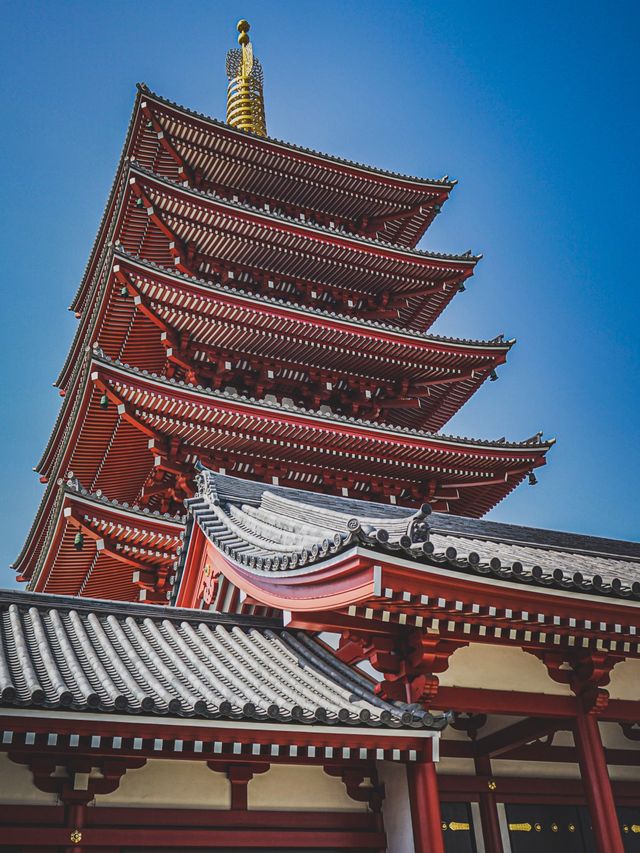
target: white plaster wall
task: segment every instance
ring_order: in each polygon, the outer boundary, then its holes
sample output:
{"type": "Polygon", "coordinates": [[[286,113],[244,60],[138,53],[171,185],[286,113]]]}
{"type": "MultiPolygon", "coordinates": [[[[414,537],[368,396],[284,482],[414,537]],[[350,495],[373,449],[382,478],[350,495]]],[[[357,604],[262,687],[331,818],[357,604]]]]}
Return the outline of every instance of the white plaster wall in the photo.
{"type": "Polygon", "coordinates": [[[487,644],[472,644],[456,651],[450,659],[448,670],[439,675],[440,685],[450,687],[461,687],[565,695],[572,695],[568,685],[559,684],[551,679],[544,664],[534,656],[514,647],[499,646],[487,644]]]}
{"type": "Polygon", "coordinates": [[[640,701],[640,660],[632,659],[628,659],[617,664],[612,670],[609,684],[606,688],[611,698],[616,699],[624,699],[634,701],[640,701]]]}
{"type": "Polygon", "coordinates": [[[230,809],[230,785],[224,773],[210,770],[204,762],[162,759],[152,759],[142,768],[127,771],[116,792],[96,797],[96,806],[188,808],[230,809]]]}
{"type": "MultiPolygon", "coordinates": [[[[640,764],[640,741],[634,741],[627,738],[624,734],[620,726],[615,722],[599,722],[599,728],[602,741],[605,747],[618,749],[631,750],[638,750],[638,758],[640,764]]],[[[640,707],[639,709],[639,722],[640,720],[640,707]]]]}
{"type": "Polygon", "coordinates": [[[33,805],[57,805],[57,798],[56,794],[48,794],[37,789],[34,784],[31,772],[27,766],[12,762],[6,753],[0,753],[0,803],[14,805],[26,804],[33,805]]]}
{"type": "Polygon", "coordinates": [[[475,776],[475,765],[473,759],[453,757],[442,757],[436,764],[436,772],[440,775],[466,775],[475,776]]]}
{"type": "Polygon", "coordinates": [[[492,759],[492,765],[493,777],[509,777],[528,778],[532,777],[549,778],[580,779],[580,773],[578,765],[569,763],[536,761],[532,762],[523,762],[510,760],[492,759]]]}
{"type": "Polygon", "coordinates": [[[340,779],[326,774],[321,766],[287,765],[273,765],[267,772],[253,777],[248,786],[248,808],[255,810],[298,810],[302,811],[319,810],[350,811],[367,811],[367,803],[359,803],[348,797],[345,786],[340,779]]]}
{"type": "Polygon", "coordinates": [[[500,830],[504,853],[511,853],[511,845],[505,806],[503,803],[497,803],[498,821],[499,819],[500,830]]]}
{"type": "Polygon", "coordinates": [[[379,780],[385,787],[385,797],[383,804],[382,811],[385,831],[387,836],[387,853],[414,853],[414,847],[410,806],[406,769],[405,765],[398,762],[381,762],[377,763],[379,780]]]}
{"type": "Polygon", "coordinates": [[[631,781],[640,782],[640,760],[638,765],[609,765],[608,767],[610,779],[614,781],[631,781]]]}

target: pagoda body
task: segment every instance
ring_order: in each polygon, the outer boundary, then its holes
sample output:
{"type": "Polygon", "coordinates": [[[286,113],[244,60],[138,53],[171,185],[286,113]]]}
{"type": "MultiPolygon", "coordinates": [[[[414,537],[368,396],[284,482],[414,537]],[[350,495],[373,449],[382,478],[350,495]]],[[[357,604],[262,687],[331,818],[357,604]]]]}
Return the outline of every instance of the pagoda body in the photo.
{"type": "Polygon", "coordinates": [[[415,247],[447,199],[455,183],[406,177],[358,165],[249,133],[178,107],[140,86],[121,161],[87,269],[71,307],[80,324],[57,384],[64,403],[37,470],[47,491],[15,569],[34,590],[163,602],[170,594],[172,573],[151,549],[94,537],[94,528],[68,511],[67,491],[81,488],[112,513],[136,511],[146,539],[153,539],[156,527],[184,514],[184,500],[192,496],[196,461],[218,472],[267,483],[406,506],[428,502],[437,510],[475,517],[483,515],[544,461],[549,444],[537,437],[521,443],[458,439],[439,431],[505,359],[513,341],[454,340],[427,333],[429,328],[473,273],[478,256],[426,253],[415,247]]]}

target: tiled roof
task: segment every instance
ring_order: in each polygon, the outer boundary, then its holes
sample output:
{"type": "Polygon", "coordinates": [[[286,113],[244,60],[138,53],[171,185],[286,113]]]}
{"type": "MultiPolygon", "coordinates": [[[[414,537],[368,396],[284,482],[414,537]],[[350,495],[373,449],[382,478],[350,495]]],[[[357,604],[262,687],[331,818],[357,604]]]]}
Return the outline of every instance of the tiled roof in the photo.
{"type": "Polygon", "coordinates": [[[450,253],[430,252],[404,246],[356,233],[345,232],[337,228],[333,229],[310,221],[303,221],[286,213],[269,210],[245,202],[228,200],[210,191],[188,186],[147,169],[136,161],[130,161],[129,173],[133,175],[137,173],[169,188],[205,201],[213,201],[230,209],[254,213],[267,221],[292,224],[307,231],[314,232],[319,236],[340,236],[356,244],[360,244],[366,247],[382,247],[390,251],[416,258],[422,258],[439,261],[452,261],[475,264],[483,258],[482,254],[474,254],[470,250],[465,253],[450,253]]]}
{"type": "Polygon", "coordinates": [[[379,175],[396,178],[429,186],[452,188],[456,185],[457,180],[450,180],[448,176],[438,179],[432,179],[407,175],[396,172],[375,167],[320,152],[313,149],[300,146],[271,137],[262,137],[252,133],[229,125],[205,114],[195,111],[163,97],[150,90],[146,83],[139,83],[137,87],[139,92],[165,105],[179,110],[187,115],[203,120],[213,125],[235,134],[240,138],[245,136],[262,144],[272,142],[291,151],[310,155],[331,163],[336,163],[379,175]]]}
{"type": "Polygon", "coordinates": [[[100,601],[0,590],[0,705],[79,711],[155,714],[166,717],[186,717],[308,724],[419,728],[442,728],[447,723],[447,716],[435,717],[414,706],[383,701],[375,695],[370,680],[338,660],[326,647],[305,633],[284,630],[277,622],[263,619],[234,617],[174,608],[100,601]]]}
{"type": "Polygon", "coordinates": [[[504,340],[504,335],[500,334],[490,339],[459,338],[434,334],[411,329],[404,329],[382,321],[351,316],[319,307],[304,305],[283,298],[245,291],[227,284],[216,284],[201,277],[188,275],[176,269],[168,269],[124,250],[123,246],[119,245],[112,249],[114,258],[128,261],[153,273],[153,272],[205,288],[211,291],[234,295],[240,294],[260,304],[282,306],[311,317],[325,317],[348,323],[356,327],[387,331],[398,337],[406,338],[408,342],[412,341],[442,343],[481,348],[494,348],[507,351],[515,343],[515,339],[504,340]]]}
{"type": "Polygon", "coordinates": [[[485,575],[516,583],[640,600],[640,544],[484,521],[431,512],[427,505],[414,512],[402,508],[272,486],[220,475],[204,469],[199,476],[199,495],[188,502],[189,508],[208,538],[235,561],[260,574],[297,569],[327,560],[358,545],[425,564],[444,565],[453,571],[485,575]]]}
{"type": "Polygon", "coordinates": [[[186,388],[197,392],[213,399],[229,400],[258,406],[265,410],[294,413],[321,421],[363,426],[384,433],[418,437],[438,443],[502,450],[507,457],[509,450],[532,448],[538,450],[549,450],[555,443],[556,439],[543,439],[541,432],[522,441],[507,441],[502,438],[497,440],[485,439],[475,439],[465,436],[458,436],[406,427],[391,426],[362,419],[319,410],[309,410],[293,403],[286,403],[247,396],[234,390],[217,390],[171,378],[110,358],[96,344],[87,354],[87,359],[96,364],[101,363],[129,373],[135,376],[144,377],[172,389],[186,388]]]}

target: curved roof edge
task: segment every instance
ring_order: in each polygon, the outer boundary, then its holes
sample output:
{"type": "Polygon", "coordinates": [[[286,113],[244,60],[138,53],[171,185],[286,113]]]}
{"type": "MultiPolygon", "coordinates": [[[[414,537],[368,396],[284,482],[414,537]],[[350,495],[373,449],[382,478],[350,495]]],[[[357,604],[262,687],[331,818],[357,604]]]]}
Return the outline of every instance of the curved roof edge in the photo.
{"type": "Polygon", "coordinates": [[[370,174],[425,186],[437,187],[451,190],[458,182],[454,180],[449,180],[447,175],[440,179],[431,179],[418,177],[370,166],[333,155],[329,155],[318,151],[274,138],[269,136],[265,137],[259,136],[249,131],[245,131],[227,124],[206,114],[190,109],[155,93],[144,83],[137,83],[137,90],[146,97],[150,98],[165,106],[179,111],[188,116],[205,122],[236,136],[240,139],[245,138],[262,145],[268,144],[285,149],[294,154],[303,154],[331,164],[336,164],[359,170],[370,174]]]}

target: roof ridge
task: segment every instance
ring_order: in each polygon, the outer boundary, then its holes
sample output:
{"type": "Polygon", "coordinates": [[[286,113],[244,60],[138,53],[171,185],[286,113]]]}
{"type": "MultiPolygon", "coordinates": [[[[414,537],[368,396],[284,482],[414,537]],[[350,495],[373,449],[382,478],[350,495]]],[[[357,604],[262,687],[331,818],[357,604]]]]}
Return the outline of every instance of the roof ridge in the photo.
{"type": "Polygon", "coordinates": [[[277,618],[256,616],[249,614],[229,614],[183,607],[106,599],[97,599],[51,593],[0,588],[0,606],[12,604],[36,606],[42,608],[50,606],[52,602],[57,606],[85,612],[107,611],[114,614],[121,613],[143,617],[153,616],[157,619],[191,620],[207,624],[214,623],[248,625],[252,624],[269,626],[282,627],[282,621],[277,618]]]}
{"type": "Polygon", "coordinates": [[[184,525],[184,515],[166,513],[162,513],[156,510],[151,510],[147,507],[143,507],[138,504],[118,501],[117,499],[109,498],[99,490],[95,492],[84,488],[76,477],[60,483],[65,493],[88,499],[95,503],[100,503],[107,506],[128,511],[147,518],[151,520],[166,521],[176,524],[184,525]]]}

